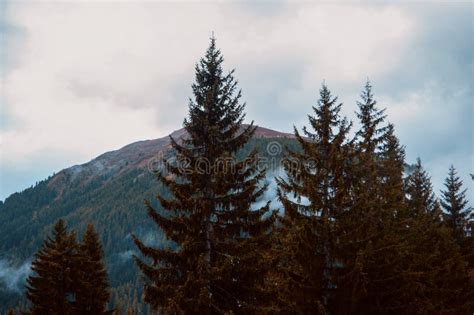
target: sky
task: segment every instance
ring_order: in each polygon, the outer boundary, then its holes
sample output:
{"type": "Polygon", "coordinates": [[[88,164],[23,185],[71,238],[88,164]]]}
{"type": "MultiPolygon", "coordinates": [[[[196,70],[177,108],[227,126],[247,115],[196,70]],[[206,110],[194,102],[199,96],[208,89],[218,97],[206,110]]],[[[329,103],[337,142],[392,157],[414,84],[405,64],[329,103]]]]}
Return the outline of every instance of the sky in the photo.
{"type": "Polygon", "coordinates": [[[104,152],[116,149],[135,141],[160,138],[181,127],[191,93],[195,64],[203,54],[213,32],[224,57],[225,70],[234,69],[246,104],[247,120],[268,128],[288,132],[307,124],[307,116],[317,101],[320,86],[324,81],[343,104],[343,114],[354,120],[357,100],[367,78],[371,80],[379,107],[386,108],[389,121],[395,124],[396,133],[406,148],[407,162],[412,163],[419,157],[432,177],[435,192],[439,193],[450,165],[454,164],[468,189],[467,197],[474,201],[474,183],[468,175],[474,172],[474,116],[473,109],[474,55],[474,7],[472,2],[347,2],[230,2],[84,1],[0,1],[0,200],[72,165],[85,163],[104,152]]]}

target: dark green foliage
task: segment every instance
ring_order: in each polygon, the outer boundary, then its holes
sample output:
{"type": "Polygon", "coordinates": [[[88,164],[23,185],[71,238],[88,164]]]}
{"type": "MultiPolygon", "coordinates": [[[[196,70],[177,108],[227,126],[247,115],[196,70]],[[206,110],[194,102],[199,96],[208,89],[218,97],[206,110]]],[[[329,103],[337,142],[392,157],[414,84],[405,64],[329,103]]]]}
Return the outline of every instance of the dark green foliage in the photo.
{"type": "Polygon", "coordinates": [[[273,264],[277,267],[268,284],[268,289],[278,297],[273,310],[300,313],[362,314],[472,314],[473,282],[467,271],[467,263],[454,239],[441,222],[441,212],[429,179],[419,160],[408,177],[404,179],[404,151],[394,133],[393,125],[382,126],[385,116],[375,105],[370,84],[366,84],[359,107],[361,126],[354,141],[346,141],[347,123],[337,115],[340,109],[331,97],[327,88],[323,86],[315,117],[310,117],[313,134],[304,129],[307,138],[303,138],[294,130],[302,149],[301,153],[291,153],[289,158],[301,165],[316,165],[316,167],[286,168],[287,179],[279,179],[279,194],[285,210],[274,246],[273,264]]]}
{"type": "Polygon", "coordinates": [[[330,307],[332,312],[339,314],[367,314],[387,307],[393,294],[392,279],[397,276],[394,251],[400,249],[399,240],[394,230],[393,216],[400,209],[403,198],[403,151],[393,133],[393,125],[383,126],[385,117],[382,110],[377,109],[370,82],[367,82],[361,95],[361,100],[358,104],[359,110],[357,114],[361,126],[351,147],[352,151],[345,156],[346,161],[345,170],[350,182],[349,186],[350,196],[347,209],[336,221],[338,242],[334,259],[340,264],[333,284],[337,287],[330,307]]]}
{"type": "Polygon", "coordinates": [[[356,134],[358,141],[358,147],[360,151],[374,155],[379,145],[383,142],[387,128],[386,126],[381,126],[387,116],[384,113],[385,110],[379,110],[376,106],[377,103],[373,95],[371,82],[367,81],[363,91],[361,94],[361,101],[356,102],[359,110],[356,114],[357,118],[360,120],[361,126],[360,130],[356,134]]]}
{"type": "Polygon", "coordinates": [[[54,227],[53,235],[46,240],[42,248],[37,254],[32,264],[32,270],[35,274],[28,278],[27,297],[32,303],[30,314],[46,315],[47,314],[73,314],[76,295],[76,290],[75,285],[78,278],[78,247],[74,233],[68,233],[63,220],[59,220],[54,227]]]}
{"type": "Polygon", "coordinates": [[[258,185],[265,175],[264,171],[258,171],[255,164],[256,152],[251,153],[245,160],[234,160],[235,156],[254,134],[255,128],[252,124],[246,127],[242,126],[244,105],[239,102],[241,93],[235,89],[237,84],[233,77],[233,71],[225,75],[222,68],[223,59],[213,37],[205,56],[196,66],[196,81],[192,87],[194,96],[189,105],[189,116],[183,123],[189,136],[179,143],[171,137],[172,148],[177,152],[177,163],[166,162],[166,167],[170,174],[157,173],[158,180],[171,191],[172,198],[162,195],[157,196],[165,214],[158,213],[151,204],[147,202],[149,216],[165,233],[168,239],[178,246],[159,248],[145,245],[139,238],[134,238],[139,250],[151,263],[136,257],[137,264],[147,279],[144,290],[144,299],[153,309],[170,313],[192,313],[198,311],[202,313],[243,312],[254,312],[261,308],[267,297],[261,288],[266,269],[261,250],[268,247],[267,234],[273,222],[273,216],[264,217],[268,212],[268,204],[252,212],[251,206],[264,192],[266,187],[258,185]]]}
{"type": "Polygon", "coordinates": [[[378,165],[378,175],[380,188],[380,192],[383,197],[381,201],[390,213],[395,214],[403,209],[404,193],[404,179],[403,179],[405,168],[405,152],[404,147],[400,145],[398,138],[395,136],[393,124],[389,124],[385,133],[381,148],[378,165]]]}
{"type": "MultiPolygon", "coordinates": [[[[116,314],[148,314],[165,311],[169,313],[231,313],[390,314],[472,314],[474,310],[474,238],[467,222],[469,214],[465,192],[454,168],[450,169],[440,206],[433,192],[429,177],[419,161],[412,168],[405,168],[404,151],[395,134],[393,125],[384,123],[384,110],[378,110],[369,81],[364,87],[357,116],[362,126],[353,140],[348,139],[349,123],[340,116],[341,106],[324,85],[320,91],[320,99],[302,136],[295,128],[296,139],[273,138],[252,138],[254,126],[242,126],[244,105],[240,104],[233,73],[223,74],[222,58],[213,41],[206,55],[197,66],[189,117],[184,124],[190,137],[173,141],[165,157],[191,163],[184,170],[169,162],[170,173],[158,174],[158,184],[142,163],[129,168],[127,162],[106,172],[66,170],[0,203],[0,255],[18,266],[40,249],[33,264],[33,273],[28,280],[27,298],[35,304],[30,309],[32,314],[102,314],[113,308],[116,314]],[[291,151],[284,164],[287,177],[279,178],[279,197],[285,212],[275,226],[268,205],[254,211],[248,211],[253,203],[262,201],[264,172],[255,168],[255,146],[262,158],[275,158],[266,148],[274,140],[291,151]],[[217,167],[207,169],[205,173],[195,171],[198,160],[205,157],[211,166],[218,158],[235,158],[234,173],[226,173],[217,167]],[[53,234],[41,245],[57,218],[65,218],[76,231],[85,234],[82,245],[76,243],[74,233],[68,233],[61,221],[56,224],[53,234]],[[142,200],[157,193],[158,199],[147,202],[149,220],[143,210],[142,200]],[[138,269],[131,258],[135,254],[144,277],[140,277],[138,269]],[[107,264],[111,288],[109,293],[104,258],[107,264]],[[97,234],[87,222],[95,222],[97,234]],[[141,253],[137,254],[131,232],[141,253]],[[103,251],[99,239],[104,241],[103,251]]],[[[31,307],[15,293],[1,291],[0,296],[0,313],[13,305],[17,313],[31,307]]],[[[262,164],[271,168],[282,161],[279,155],[276,160],[262,164]]]]}
{"type": "Polygon", "coordinates": [[[468,201],[465,194],[466,190],[462,190],[463,182],[457,175],[456,169],[451,165],[445,184],[446,190],[441,192],[442,194],[441,205],[444,211],[443,216],[445,225],[453,236],[457,244],[461,248],[461,252],[467,260],[469,273],[474,282],[474,213],[472,209],[467,207],[468,201]]]}
{"type": "Polygon", "coordinates": [[[302,129],[306,137],[302,137],[295,127],[295,135],[302,148],[302,153],[291,152],[289,158],[292,162],[285,166],[287,179],[279,178],[279,198],[283,204],[285,211],[281,224],[279,244],[275,245],[275,254],[278,260],[274,282],[278,283],[277,289],[279,297],[277,307],[283,310],[301,313],[323,313],[332,294],[337,262],[334,258],[335,242],[336,238],[334,220],[340,216],[346,208],[349,195],[346,184],[345,165],[349,148],[345,141],[350,126],[339,114],[341,107],[324,84],[320,91],[320,98],[317,106],[313,107],[314,116],[309,116],[311,131],[306,128],[302,129]],[[307,199],[307,204],[301,204],[301,198],[307,199]]]}
{"type": "MultiPolygon", "coordinates": [[[[145,239],[149,245],[166,246],[169,242],[162,231],[156,229],[143,210],[143,200],[158,193],[167,197],[171,197],[167,189],[157,182],[155,176],[145,169],[133,168],[111,178],[99,178],[91,181],[81,175],[71,179],[64,184],[67,189],[59,190],[53,184],[54,177],[34,187],[7,199],[0,210],[0,255],[5,256],[16,265],[21,265],[38,251],[54,224],[59,218],[63,218],[71,228],[82,234],[86,229],[87,223],[93,221],[103,245],[111,290],[110,308],[125,310],[132,306],[134,312],[146,313],[147,309],[141,299],[143,283],[131,256],[136,248],[130,236],[133,231],[141,238],[145,239]],[[37,206],[31,196],[43,194],[46,190],[56,197],[45,205],[37,206]],[[11,216],[15,218],[12,225],[6,218],[11,216]],[[72,212],[70,206],[77,206],[72,212]]],[[[271,156],[266,152],[267,144],[278,140],[282,147],[288,146],[293,150],[298,150],[298,145],[293,139],[277,138],[252,138],[237,154],[237,159],[242,159],[250,153],[254,147],[258,149],[258,155],[277,166],[282,156],[277,156],[274,162],[270,160],[271,156]]],[[[5,312],[9,306],[26,305],[25,299],[18,292],[0,291],[0,313],[5,312]]],[[[152,200],[152,205],[161,213],[161,206],[152,200]]],[[[165,155],[171,157],[175,154],[170,152],[165,155]]],[[[273,165],[264,163],[261,167],[273,165]]]]}
{"type": "Polygon", "coordinates": [[[105,311],[109,298],[106,271],[102,263],[102,251],[98,236],[91,225],[88,226],[81,244],[76,244],[75,232],[67,232],[64,220],[59,220],[54,227],[53,236],[45,240],[43,247],[36,255],[36,259],[32,262],[32,274],[27,280],[28,285],[26,295],[31,303],[29,314],[87,314],[96,315],[110,313],[105,311]]]}
{"type": "Polygon", "coordinates": [[[468,201],[465,196],[466,190],[462,190],[463,181],[458,177],[454,166],[450,166],[448,177],[447,176],[445,183],[446,190],[442,192],[442,196],[441,205],[444,211],[443,215],[445,224],[451,229],[456,240],[460,246],[462,246],[466,237],[469,216],[472,210],[466,207],[468,201]]]}
{"type": "Polygon", "coordinates": [[[107,273],[103,261],[103,252],[99,237],[92,224],[89,224],[84,234],[83,240],[79,247],[79,263],[80,273],[76,283],[78,290],[76,297],[75,310],[78,314],[94,314],[98,315],[111,313],[106,311],[106,307],[110,297],[107,279],[107,273]]]}
{"type": "Polygon", "coordinates": [[[404,225],[401,231],[407,246],[406,250],[402,253],[405,263],[405,268],[401,271],[403,281],[401,289],[403,293],[400,297],[406,310],[412,313],[439,313],[468,314],[473,311],[473,283],[467,272],[467,262],[461,255],[460,249],[452,235],[440,222],[440,212],[438,203],[432,192],[429,178],[418,159],[414,172],[409,175],[406,180],[406,217],[402,218],[404,225]]]}
{"type": "Polygon", "coordinates": [[[414,170],[407,178],[405,182],[405,189],[407,196],[407,208],[412,217],[420,216],[425,213],[432,215],[434,220],[441,220],[441,213],[439,204],[432,190],[431,182],[429,177],[422,167],[420,158],[418,158],[414,170]]]}
{"type": "MultiPolygon", "coordinates": [[[[18,227],[23,226],[25,221],[29,221],[33,219],[37,213],[37,211],[43,207],[47,207],[54,199],[58,193],[48,186],[49,179],[40,182],[35,186],[27,189],[20,193],[15,193],[8,197],[5,202],[0,204],[0,249],[7,251],[16,246],[17,242],[21,240],[27,242],[27,241],[35,238],[34,231],[28,230],[17,234],[18,227]]],[[[37,249],[41,243],[41,240],[36,245],[37,249]]],[[[50,220],[47,224],[51,224],[50,220]]],[[[18,256],[16,252],[14,256],[18,256]]]]}
{"type": "MultiPolygon", "coordinates": [[[[86,183],[80,176],[67,185],[68,189],[63,192],[60,197],[52,201],[48,205],[30,210],[26,207],[17,208],[7,200],[4,205],[6,212],[0,211],[0,223],[8,227],[4,230],[0,229],[0,252],[15,258],[15,263],[20,264],[29,259],[38,249],[51,228],[51,223],[61,217],[68,221],[69,225],[81,234],[85,231],[87,222],[94,222],[103,241],[105,253],[105,258],[109,267],[109,277],[114,290],[118,290],[129,282],[133,282],[139,291],[138,272],[132,260],[120,255],[135,248],[129,234],[140,226],[139,235],[147,235],[152,226],[148,221],[140,205],[145,197],[153,194],[162,188],[156,186],[153,175],[142,169],[133,169],[110,181],[99,179],[86,183]],[[2,218],[10,212],[16,212],[19,219],[15,222],[15,226],[9,226],[7,221],[2,218]],[[73,211],[69,210],[71,205],[80,205],[73,211]]],[[[8,294],[9,302],[20,299],[18,293],[8,294]]],[[[19,196],[23,205],[29,205],[29,200],[21,194],[19,196]]],[[[153,242],[159,243],[163,241],[158,233],[154,235],[153,242]]],[[[127,300],[129,296],[121,295],[121,301],[127,300]]],[[[0,292],[2,296],[9,292],[0,292]]]]}

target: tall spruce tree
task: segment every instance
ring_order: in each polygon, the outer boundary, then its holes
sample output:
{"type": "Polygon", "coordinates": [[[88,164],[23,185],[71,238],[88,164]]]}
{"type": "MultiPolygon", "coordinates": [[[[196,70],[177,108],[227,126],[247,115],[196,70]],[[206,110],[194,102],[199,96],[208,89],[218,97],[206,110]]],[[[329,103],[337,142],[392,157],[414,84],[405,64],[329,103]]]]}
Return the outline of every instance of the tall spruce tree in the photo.
{"type": "Polygon", "coordinates": [[[37,315],[56,314],[74,314],[74,307],[76,295],[76,287],[78,255],[78,248],[74,231],[69,234],[63,220],[59,220],[54,227],[52,237],[48,237],[40,250],[36,255],[31,268],[34,274],[28,277],[27,282],[27,291],[26,295],[31,303],[31,308],[29,314],[37,315]]]}
{"type": "MultiPolygon", "coordinates": [[[[355,157],[353,161],[352,176],[352,187],[354,195],[352,210],[354,214],[357,207],[363,212],[356,214],[362,221],[366,221],[365,215],[373,215],[377,216],[381,214],[381,203],[382,199],[380,181],[382,162],[382,146],[388,139],[386,133],[388,127],[382,125],[386,117],[384,113],[385,109],[381,110],[377,108],[377,104],[372,91],[372,85],[367,81],[361,94],[361,100],[357,102],[358,108],[356,115],[360,122],[361,128],[356,132],[355,147],[355,157]]],[[[388,162],[384,165],[388,166],[388,162]]]]}
{"type": "Polygon", "coordinates": [[[369,236],[358,255],[359,262],[356,266],[366,282],[364,287],[365,291],[360,300],[354,313],[365,314],[397,314],[403,309],[404,301],[399,300],[401,284],[404,280],[399,273],[404,267],[405,262],[402,254],[408,248],[403,236],[403,220],[400,215],[405,213],[403,172],[404,174],[404,150],[394,132],[393,124],[389,124],[384,132],[380,150],[376,156],[377,182],[377,202],[372,209],[373,215],[369,215],[370,228],[371,234],[362,233],[369,236]]]}
{"type": "Polygon", "coordinates": [[[396,262],[394,249],[400,246],[393,220],[394,214],[403,204],[403,150],[394,134],[392,125],[384,126],[385,112],[377,108],[370,82],[367,82],[361,95],[361,101],[357,102],[359,110],[356,114],[360,121],[360,128],[356,135],[353,148],[353,155],[347,163],[351,165],[346,172],[350,179],[350,188],[351,194],[350,207],[337,221],[338,233],[337,255],[339,266],[334,283],[337,288],[334,300],[331,306],[331,313],[369,314],[393,306],[390,295],[397,295],[391,287],[393,281],[386,280],[396,278],[396,262]],[[381,288],[386,293],[383,297],[381,288]]]}
{"type": "Polygon", "coordinates": [[[289,163],[285,163],[286,178],[277,179],[279,187],[278,194],[285,211],[281,223],[279,242],[275,247],[276,256],[278,257],[277,272],[279,276],[276,280],[279,298],[278,302],[280,310],[298,313],[324,313],[333,294],[334,288],[334,271],[337,267],[337,262],[334,256],[335,240],[335,222],[346,209],[349,198],[345,173],[345,169],[349,148],[346,142],[350,124],[340,116],[341,104],[337,102],[337,98],[332,96],[327,86],[323,84],[317,106],[313,107],[314,116],[308,116],[312,132],[305,127],[303,137],[295,127],[295,136],[302,148],[302,152],[289,152],[289,163]]]}
{"type": "Polygon", "coordinates": [[[98,236],[92,224],[88,224],[82,242],[79,247],[80,272],[80,276],[77,282],[78,290],[75,306],[75,310],[77,314],[86,314],[97,315],[110,313],[106,309],[110,296],[107,278],[107,272],[103,261],[104,253],[98,236]]]}
{"type": "Polygon", "coordinates": [[[454,166],[451,166],[449,170],[448,176],[445,181],[446,190],[442,191],[441,205],[444,211],[443,217],[446,224],[452,231],[457,242],[460,246],[464,246],[468,221],[471,209],[467,208],[466,206],[468,202],[465,195],[466,191],[462,189],[463,182],[459,177],[454,166]]]}
{"type": "Polygon", "coordinates": [[[156,310],[172,313],[193,313],[256,312],[268,298],[262,287],[265,275],[266,264],[263,260],[264,249],[268,247],[268,233],[274,221],[274,215],[269,215],[268,205],[253,211],[250,206],[265,192],[266,186],[259,184],[265,175],[264,170],[258,170],[254,162],[256,155],[255,151],[244,160],[234,161],[235,154],[252,136],[256,127],[243,125],[245,105],[240,103],[241,92],[237,90],[237,83],[233,76],[233,71],[225,75],[222,66],[223,58],[216,46],[215,39],[213,37],[205,55],[196,66],[196,81],[192,86],[194,97],[189,104],[189,116],[183,123],[188,136],[180,141],[171,138],[172,147],[177,153],[177,163],[166,161],[166,168],[172,176],[168,176],[161,172],[157,174],[158,180],[172,192],[173,198],[167,199],[163,196],[156,196],[163,209],[158,211],[153,208],[150,202],[146,203],[150,217],[176,245],[176,249],[149,247],[135,237],[135,242],[145,259],[136,257],[136,261],[147,280],[144,290],[144,300],[156,310]]]}

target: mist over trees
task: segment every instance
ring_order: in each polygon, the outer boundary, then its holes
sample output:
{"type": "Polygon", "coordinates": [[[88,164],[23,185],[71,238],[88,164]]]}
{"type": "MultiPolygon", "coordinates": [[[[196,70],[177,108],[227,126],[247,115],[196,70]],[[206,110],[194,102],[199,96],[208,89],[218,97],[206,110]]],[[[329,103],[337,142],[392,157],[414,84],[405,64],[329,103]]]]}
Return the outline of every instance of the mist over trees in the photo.
{"type": "MultiPolygon", "coordinates": [[[[223,57],[213,37],[204,56],[196,65],[188,115],[183,124],[188,135],[179,141],[171,137],[171,145],[176,158],[168,158],[156,173],[158,185],[167,189],[145,204],[149,223],[154,225],[160,244],[149,244],[136,232],[133,238],[137,250],[134,259],[142,277],[143,300],[148,306],[148,313],[191,314],[299,313],[304,314],[472,314],[474,310],[474,249],[472,215],[463,185],[453,165],[448,172],[444,189],[439,200],[433,190],[430,178],[419,158],[411,170],[407,173],[404,148],[383,108],[378,106],[370,81],[363,86],[356,115],[360,128],[353,131],[352,121],[341,115],[342,104],[325,83],[320,87],[318,100],[308,110],[308,125],[302,128],[294,127],[294,139],[285,146],[285,156],[278,161],[284,172],[276,178],[276,196],[283,209],[271,209],[269,200],[262,203],[261,198],[269,187],[264,181],[269,165],[260,168],[258,151],[242,149],[253,142],[254,124],[244,125],[245,110],[233,71],[224,72],[223,57]]],[[[27,281],[28,314],[104,314],[113,310],[101,244],[92,224],[88,226],[80,243],[76,241],[76,233],[67,231],[64,221],[59,220],[32,263],[32,274],[27,281]]],[[[114,311],[119,314],[132,313],[133,304],[114,311]]]]}

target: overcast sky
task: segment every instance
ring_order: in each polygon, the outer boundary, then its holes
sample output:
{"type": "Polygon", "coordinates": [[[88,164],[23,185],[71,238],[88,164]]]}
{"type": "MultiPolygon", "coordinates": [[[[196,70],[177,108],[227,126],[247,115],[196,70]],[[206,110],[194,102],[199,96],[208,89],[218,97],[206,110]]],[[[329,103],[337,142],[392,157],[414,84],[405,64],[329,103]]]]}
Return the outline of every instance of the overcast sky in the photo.
{"type": "Polygon", "coordinates": [[[187,112],[187,100],[191,93],[195,63],[203,55],[213,30],[224,56],[226,69],[234,68],[247,105],[247,118],[262,126],[282,131],[291,131],[293,124],[300,128],[307,123],[306,117],[317,100],[319,88],[323,80],[344,104],[344,114],[353,119],[357,99],[366,79],[370,78],[380,107],[385,107],[401,141],[406,147],[408,163],[420,157],[432,178],[438,193],[450,164],[454,164],[469,190],[468,197],[474,200],[473,185],[468,172],[474,173],[473,83],[474,79],[473,2],[446,4],[439,2],[372,3],[365,2],[312,4],[297,2],[221,2],[194,3],[112,1],[60,2],[1,1],[0,6],[0,107],[0,200],[66,167],[86,162],[100,154],[135,141],[162,137],[179,128],[187,112]]]}

